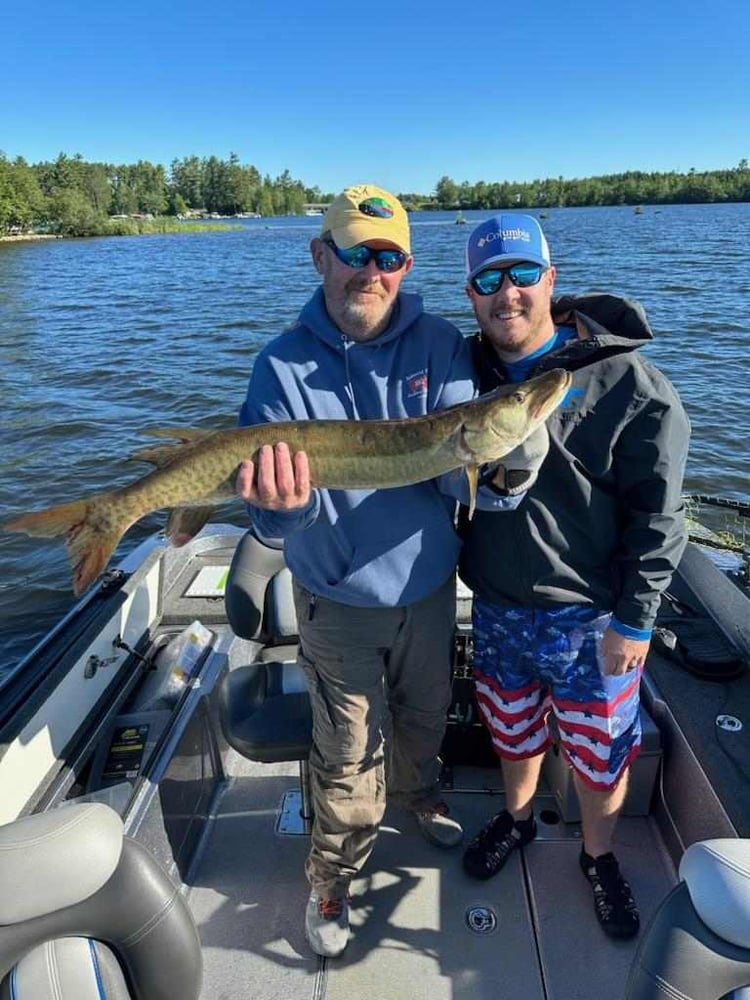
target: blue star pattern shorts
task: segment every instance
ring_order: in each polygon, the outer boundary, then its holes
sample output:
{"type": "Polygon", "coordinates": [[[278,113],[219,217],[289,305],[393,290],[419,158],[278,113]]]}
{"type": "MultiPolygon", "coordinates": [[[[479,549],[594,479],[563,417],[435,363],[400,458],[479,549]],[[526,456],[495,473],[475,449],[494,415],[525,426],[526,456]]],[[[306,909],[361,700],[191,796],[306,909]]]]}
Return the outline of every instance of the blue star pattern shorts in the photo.
{"type": "Polygon", "coordinates": [[[640,668],[619,676],[602,676],[597,655],[599,641],[612,615],[589,606],[571,605],[540,609],[487,603],[475,596],[473,605],[474,667],[477,702],[498,756],[514,761],[542,754],[552,741],[547,722],[550,709],[554,712],[562,748],[569,763],[590,788],[611,791],[640,749],[641,735],[639,706],[640,668]]]}

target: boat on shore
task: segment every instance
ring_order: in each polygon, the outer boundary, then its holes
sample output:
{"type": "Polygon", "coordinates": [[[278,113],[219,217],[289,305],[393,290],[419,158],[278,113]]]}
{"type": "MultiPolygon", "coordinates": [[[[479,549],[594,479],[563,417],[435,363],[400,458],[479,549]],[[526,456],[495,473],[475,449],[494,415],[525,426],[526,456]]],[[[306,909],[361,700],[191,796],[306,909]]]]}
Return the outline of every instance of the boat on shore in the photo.
{"type": "MultiPolygon", "coordinates": [[[[19,902],[0,904],[0,978],[26,974],[42,940],[102,938],[133,1000],[188,1000],[357,997],[513,1000],[646,1000],[686,994],[659,992],[655,963],[709,966],[717,997],[744,996],[737,974],[744,949],[725,941],[699,906],[713,875],[706,840],[746,848],[750,830],[750,601],[746,504],[692,497],[691,540],[662,609],[643,680],[643,748],[632,769],[628,795],[616,836],[616,850],[641,908],[642,935],[631,943],[605,939],[593,914],[590,889],[577,868],[582,832],[569,770],[556,747],[548,752],[535,807],[540,834],[490,883],[472,881],[462,871],[460,853],[441,851],[424,841],[409,815],[389,805],[374,853],[352,888],[352,941],[342,957],[332,960],[312,956],[303,934],[310,807],[307,761],[311,738],[309,700],[296,660],[296,619],[281,545],[234,526],[211,523],[184,548],[169,548],[159,534],[146,539],[115,568],[106,572],[0,684],[0,879],[14,849],[55,855],[58,897],[43,864],[29,864],[14,879],[19,902]],[[130,955],[133,933],[110,928],[112,910],[124,917],[147,898],[170,914],[153,954],[130,955]],[[144,986],[157,953],[160,967],[179,969],[172,984],[144,986]],[[112,888],[111,880],[127,860],[131,892],[112,888]],[[717,521],[729,513],[740,528],[728,532],[717,521]],[[702,919],[713,929],[692,948],[702,919]],[[585,945],[585,966],[571,959],[585,945]],[[734,978],[722,970],[730,954],[734,978]],[[108,928],[95,935],[96,919],[108,928]]],[[[453,699],[443,751],[443,794],[469,834],[504,805],[502,782],[485,730],[478,722],[471,675],[471,594],[458,587],[453,699]]],[[[742,934],[750,932],[750,894],[722,900],[742,934]]]]}

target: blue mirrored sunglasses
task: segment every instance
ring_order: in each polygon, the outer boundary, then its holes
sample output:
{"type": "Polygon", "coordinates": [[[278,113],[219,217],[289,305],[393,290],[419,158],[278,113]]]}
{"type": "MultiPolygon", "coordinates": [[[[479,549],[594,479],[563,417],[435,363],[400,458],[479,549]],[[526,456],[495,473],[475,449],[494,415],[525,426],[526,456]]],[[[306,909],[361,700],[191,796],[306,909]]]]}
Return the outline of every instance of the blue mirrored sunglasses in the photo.
{"type": "Polygon", "coordinates": [[[540,265],[529,262],[521,262],[504,268],[491,268],[484,271],[472,278],[470,283],[473,289],[480,295],[491,295],[499,290],[506,275],[514,286],[523,288],[535,285],[539,282],[546,268],[540,265]]]}
{"type": "Polygon", "coordinates": [[[361,245],[348,249],[339,248],[332,240],[325,240],[326,245],[330,247],[338,258],[345,264],[350,267],[359,269],[367,266],[373,258],[379,271],[390,273],[399,271],[404,265],[409,255],[400,250],[382,249],[373,249],[365,245],[361,245]]]}

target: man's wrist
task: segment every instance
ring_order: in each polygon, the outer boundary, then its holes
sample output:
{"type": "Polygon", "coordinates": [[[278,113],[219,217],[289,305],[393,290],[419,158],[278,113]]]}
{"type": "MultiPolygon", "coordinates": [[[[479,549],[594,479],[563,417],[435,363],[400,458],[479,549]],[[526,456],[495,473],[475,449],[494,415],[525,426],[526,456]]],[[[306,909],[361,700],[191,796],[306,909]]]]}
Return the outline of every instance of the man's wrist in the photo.
{"type": "Polygon", "coordinates": [[[649,641],[652,636],[652,628],[639,628],[627,625],[621,622],[613,616],[610,623],[610,627],[616,632],[624,637],[639,641],[649,641]]]}

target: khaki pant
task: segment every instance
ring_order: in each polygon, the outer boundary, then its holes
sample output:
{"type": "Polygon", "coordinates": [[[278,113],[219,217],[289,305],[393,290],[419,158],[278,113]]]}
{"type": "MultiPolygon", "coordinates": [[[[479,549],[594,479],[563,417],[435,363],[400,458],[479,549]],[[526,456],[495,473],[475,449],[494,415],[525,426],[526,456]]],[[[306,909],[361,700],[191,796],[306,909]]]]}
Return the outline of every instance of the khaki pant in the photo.
{"type": "Polygon", "coordinates": [[[312,887],[328,898],[346,894],[351,879],[362,869],[373,847],[385,807],[385,777],[384,730],[386,734],[388,795],[412,809],[439,799],[440,750],[451,696],[452,654],[455,617],[455,581],[452,577],[427,599],[403,608],[356,608],[314,596],[295,581],[294,592],[300,639],[299,661],[307,677],[313,716],[313,743],[310,762],[314,817],[311,849],[305,870],[312,887]]]}

